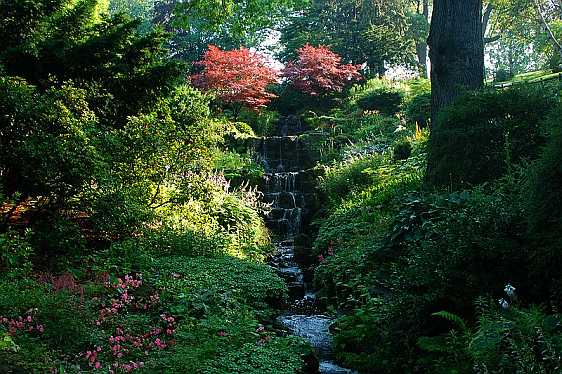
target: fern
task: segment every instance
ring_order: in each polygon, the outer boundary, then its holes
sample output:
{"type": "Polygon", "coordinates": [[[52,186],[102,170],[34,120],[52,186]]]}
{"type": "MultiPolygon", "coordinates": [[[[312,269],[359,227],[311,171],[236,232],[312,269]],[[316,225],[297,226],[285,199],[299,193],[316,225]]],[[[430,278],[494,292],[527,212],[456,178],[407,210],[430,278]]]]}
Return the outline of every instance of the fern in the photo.
{"type": "Polygon", "coordinates": [[[468,330],[467,326],[464,320],[460,317],[455,314],[445,311],[441,311],[439,312],[433,313],[432,316],[434,316],[442,318],[447,320],[455,324],[459,327],[461,328],[462,332],[467,332],[468,330]]]}

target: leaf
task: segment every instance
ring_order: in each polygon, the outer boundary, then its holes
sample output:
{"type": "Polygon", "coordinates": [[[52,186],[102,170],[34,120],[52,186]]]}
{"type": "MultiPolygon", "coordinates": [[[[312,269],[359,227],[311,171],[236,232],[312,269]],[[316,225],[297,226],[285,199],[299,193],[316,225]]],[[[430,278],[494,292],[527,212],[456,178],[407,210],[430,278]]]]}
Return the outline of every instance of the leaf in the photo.
{"type": "Polygon", "coordinates": [[[434,313],[433,312],[432,316],[440,317],[454,323],[455,324],[463,330],[461,331],[467,331],[467,327],[466,324],[462,318],[452,313],[445,311],[442,311],[434,313]]]}

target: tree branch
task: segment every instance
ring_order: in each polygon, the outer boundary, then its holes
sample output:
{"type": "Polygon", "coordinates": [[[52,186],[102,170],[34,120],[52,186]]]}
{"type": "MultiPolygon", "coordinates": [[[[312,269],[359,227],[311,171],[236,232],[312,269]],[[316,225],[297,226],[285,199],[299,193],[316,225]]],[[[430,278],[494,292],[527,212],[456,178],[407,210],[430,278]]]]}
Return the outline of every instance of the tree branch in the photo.
{"type": "Polygon", "coordinates": [[[555,46],[562,55],[562,46],[558,40],[556,38],[552,30],[548,24],[542,12],[541,6],[540,5],[537,0],[534,0],[534,4],[539,16],[540,21],[542,25],[545,29],[549,37],[555,46]]]}
{"type": "Polygon", "coordinates": [[[501,34],[497,34],[497,35],[490,37],[486,37],[484,38],[484,42],[485,44],[492,43],[500,39],[501,38],[501,34]]]}
{"type": "Polygon", "coordinates": [[[489,22],[494,8],[493,4],[489,3],[486,7],[486,8],[483,14],[482,21],[482,35],[485,36],[487,31],[489,22]]]}

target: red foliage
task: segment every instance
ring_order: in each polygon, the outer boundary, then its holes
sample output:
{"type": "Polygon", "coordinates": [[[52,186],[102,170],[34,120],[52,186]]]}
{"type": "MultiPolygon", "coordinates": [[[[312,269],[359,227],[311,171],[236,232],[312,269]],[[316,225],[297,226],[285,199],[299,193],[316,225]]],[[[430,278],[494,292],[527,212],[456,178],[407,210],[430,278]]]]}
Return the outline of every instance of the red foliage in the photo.
{"type": "Polygon", "coordinates": [[[355,81],[359,81],[363,78],[359,71],[361,65],[342,64],[340,56],[324,46],[313,47],[307,44],[298,50],[298,59],[293,62],[289,62],[283,72],[283,77],[287,78],[296,89],[313,96],[317,96],[342,91],[344,87],[355,81]]]}
{"type": "Polygon", "coordinates": [[[206,91],[214,91],[223,102],[229,104],[241,104],[251,109],[256,110],[266,105],[277,96],[267,91],[267,86],[278,81],[278,72],[267,64],[263,56],[244,48],[228,51],[224,51],[215,46],[210,45],[202,60],[194,64],[203,68],[201,73],[193,75],[191,79],[194,86],[206,91]]]}

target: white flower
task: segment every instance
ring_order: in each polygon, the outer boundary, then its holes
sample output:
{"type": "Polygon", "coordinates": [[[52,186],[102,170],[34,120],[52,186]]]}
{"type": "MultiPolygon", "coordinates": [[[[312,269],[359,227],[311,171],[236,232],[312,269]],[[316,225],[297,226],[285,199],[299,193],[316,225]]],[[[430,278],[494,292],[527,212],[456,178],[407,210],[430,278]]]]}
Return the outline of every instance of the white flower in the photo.
{"type": "Polygon", "coordinates": [[[406,127],[405,127],[401,125],[400,125],[395,129],[394,133],[396,133],[401,132],[406,130],[406,127]]]}
{"type": "Polygon", "coordinates": [[[504,299],[502,298],[498,300],[499,303],[501,307],[505,310],[509,308],[509,303],[504,299]]]}
{"type": "Polygon", "coordinates": [[[505,286],[504,291],[509,297],[513,297],[515,296],[515,292],[516,288],[511,285],[509,283],[505,286]]]}

